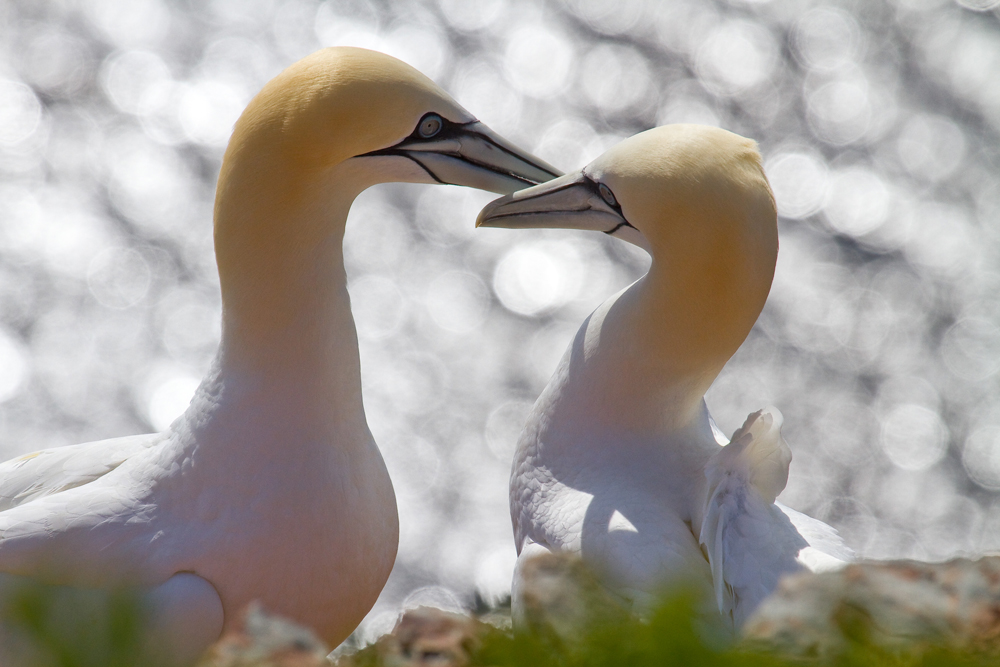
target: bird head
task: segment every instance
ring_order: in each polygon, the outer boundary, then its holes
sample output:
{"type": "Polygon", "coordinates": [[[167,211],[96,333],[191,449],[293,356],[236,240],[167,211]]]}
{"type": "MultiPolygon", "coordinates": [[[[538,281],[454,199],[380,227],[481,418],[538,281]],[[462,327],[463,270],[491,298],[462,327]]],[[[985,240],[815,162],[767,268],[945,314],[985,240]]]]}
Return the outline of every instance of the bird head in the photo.
{"type": "Polygon", "coordinates": [[[654,258],[644,288],[670,296],[670,309],[660,314],[661,325],[677,330],[685,320],[689,336],[701,337],[711,330],[718,339],[715,352],[728,358],[742,342],[763,307],[773,278],[778,246],[776,208],[756,144],[750,140],[717,128],[693,125],[670,125],[646,131],[624,140],[579,171],[498,199],[482,209],[477,226],[517,228],[562,228],[598,230],[645,248],[654,258]]]}
{"type": "Polygon", "coordinates": [[[323,49],[290,66],[267,84],[251,102],[237,123],[222,169],[238,166],[259,170],[263,160],[272,168],[284,166],[297,171],[322,171],[350,160],[361,161],[369,185],[381,182],[419,182],[464,185],[499,193],[508,193],[558,176],[561,172],[508,143],[477,120],[431,80],[412,67],[386,54],[348,46],[323,49]]]}

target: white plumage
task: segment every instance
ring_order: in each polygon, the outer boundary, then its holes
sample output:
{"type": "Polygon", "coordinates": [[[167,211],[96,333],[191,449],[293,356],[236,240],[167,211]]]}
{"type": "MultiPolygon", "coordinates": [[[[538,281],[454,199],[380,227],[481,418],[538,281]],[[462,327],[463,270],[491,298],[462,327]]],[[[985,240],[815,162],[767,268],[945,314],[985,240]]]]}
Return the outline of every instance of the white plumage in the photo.
{"type": "Polygon", "coordinates": [[[154,445],[157,438],[149,435],[138,435],[54,448],[40,451],[0,463],[0,512],[54,494],[87,484],[102,477],[116,468],[137,453],[154,445]]]}
{"type": "Polygon", "coordinates": [[[357,340],[347,289],[342,247],[347,214],[355,197],[369,186],[390,181],[463,184],[502,193],[551,178],[557,172],[494,135],[427,78],[392,57],[362,49],[338,48],[320,51],[287,69],[259,92],[238,121],[219,176],[215,210],[215,240],[223,303],[222,340],[218,355],[186,412],[163,433],[114,439],[43,451],[0,464],[0,589],[20,576],[52,584],[99,589],[130,587],[142,591],[152,613],[148,639],[170,653],[175,664],[192,661],[252,601],[314,629],[331,646],[343,640],[371,608],[392,569],[399,535],[393,487],[364,417],[357,340]]]}
{"type": "MultiPolygon", "coordinates": [[[[776,585],[780,576],[804,566],[827,567],[851,556],[831,527],[774,502],[787,480],[791,452],[780,435],[781,415],[773,409],[752,414],[728,445],[710,417],[702,396],[747,335],[763,306],[771,283],[778,250],[775,204],[753,142],[716,128],[680,125],[654,129],[623,141],[579,172],[512,194],[488,205],[480,215],[479,225],[513,228],[560,227],[602,231],[640,246],[652,254],[651,270],[642,278],[606,301],[586,319],[534,407],[519,441],[511,475],[511,510],[519,561],[543,549],[578,553],[599,572],[606,584],[642,609],[651,605],[670,584],[693,581],[737,628],[776,585]]],[[[517,615],[522,586],[515,571],[514,604],[517,615]]]]}
{"type": "Polygon", "coordinates": [[[776,503],[775,498],[785,487],[792,455],[780,432],[782,416],[774,407],[751,414],[729,443],[710,457],[705,469],[708,499],[699,533],[699,542],[704,547],[711,566],[716,602],[721,612],[737,627],[742,626],[748,616],[776,587],[780,576],[807,567],[819,570],[852,557],[830,526],[776,503]],[[829,560],[822,562],[820,554],[825,554],[829,560]]]}

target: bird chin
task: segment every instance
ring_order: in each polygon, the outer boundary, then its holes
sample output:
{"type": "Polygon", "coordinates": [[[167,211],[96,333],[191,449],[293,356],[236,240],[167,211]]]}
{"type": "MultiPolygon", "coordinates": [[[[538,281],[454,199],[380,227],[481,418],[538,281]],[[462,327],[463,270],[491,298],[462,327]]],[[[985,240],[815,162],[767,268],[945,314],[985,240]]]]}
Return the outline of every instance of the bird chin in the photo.
{"type": "Polygon", "coordinates": [[[463,156],[441,153],[415,151],[407,156],[419,164],[440,183],[464,186],[501,194],[509,194],[536,184],[531,180],[526,177],[503,169],[473,162],[463,156]]]}
{"type": "Polygon", "coordinates": [[[370,176],[370,185],[399,182],[400,183],[435,184],[442,183],[437,178],[418,162],[401,155],[367,155],[351,158],[348,162],[361,166],[370,176]]]}
{"type": "Polygon", "coordinates": [[[461,156],[423,151],[401,151],[397,154],[367,155],[355,157],[351,161],[362,161],[373,175],[373,183],[398,182],[424,184],[443,184],[469,187],[499,194],[508,194],[531,186],[535,183],[513,174],[495,170],[468,161],[461,156]]]}
{"type": "Polygon", "coordinates": [[[639,230],[634,227],[622,227],[616,231],[611,235],[629,243],[643,250],[652,257],[653,254],[652,247],[647,237],[639,230]]]}

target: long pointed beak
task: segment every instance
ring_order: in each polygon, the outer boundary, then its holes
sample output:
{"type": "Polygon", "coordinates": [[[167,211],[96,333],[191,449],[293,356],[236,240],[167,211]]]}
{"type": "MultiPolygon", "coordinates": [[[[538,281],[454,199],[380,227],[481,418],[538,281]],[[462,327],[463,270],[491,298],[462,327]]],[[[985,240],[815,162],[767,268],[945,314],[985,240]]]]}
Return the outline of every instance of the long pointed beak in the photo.
{"type": "Polygon", "coordinates": [[[508,142],[479,121],[450,126],[437,137],[428,140],[411,137],[389,148],[371,152],[365,155],[401,155],[417,163],[435,180],[441,183],[466,186],[502,194],[510,193],[561,176],[561,171],[508,142]]]}
{"type": "Polygon", "coordinates": [[[646,237],[625,218],[619,207],[612,207],[601,197],[597,184],[582,172],[578,171],[535,186],[514,192],[491,202],[484,207],[477,218],[476,227],[486,227],[520,229],[539,228],[558,228],[599,231],[623,239],[650,252],[650,246],[646,237]]]}
{"type": "Polygon", "coordinates": [[[524,189],[491,202],[481,212],[477,220],[477,227],[524,228],[558,228],[581,229],[608,232],[624,222],[620,214],[605,203],[588,185],[588,181],[582,172],[575,172],[536,186],[524,189]]]}

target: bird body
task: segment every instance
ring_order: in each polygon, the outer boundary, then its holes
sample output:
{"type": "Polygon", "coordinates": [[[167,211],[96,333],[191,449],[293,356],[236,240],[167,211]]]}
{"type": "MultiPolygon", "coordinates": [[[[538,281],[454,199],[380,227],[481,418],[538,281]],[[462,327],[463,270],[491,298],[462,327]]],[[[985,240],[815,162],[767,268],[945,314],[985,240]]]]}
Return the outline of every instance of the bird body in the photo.
{"type": "MultiPolygon", "coordinates": [[[[608,368],[592,352],[607,345],[610,350],[620,343],[607,319],[626,294],[622,291],[602,304],[582,325],[552,379],[535,404],[519,440],[511,475],[511,509],[516,543],[520,553],[528,541],[550,549],[582,554],[612,589],[630,599],[648,602],[677,572],[706,577],[710,571],[691,528],[704,485],[701,472],[717,447],[706,416],[680,428],[669,427],[658,433],[629,428],[618,420],[624,416],[619,403],[630,399],[616,392],[626,387],[611,387],[604,383],[608,368]]],[[[612,380],[628,380],[624,372],[611,374],[612,380]]]]}
{"type": "MultiPolygon", "coordinates": [[[[808,545],[795,522],[835,555],[847,553],[832,530],[814,529],[821,523],[775,505],[774,498],[784,486],[791,454],[780,436],[780,417],[774,412],[756,414],[730,445],[713,423],[703,395],[752,328],[770,289],[778,249],[775,205],[754,142],[715,128],[679,125],[648,130],[617,145],[582,170],[496,200],[480,213],[479,225],[516,228],[559,227],[600,230],[649,250],[652,260],[648,274],[604,302],[584,322],[533,409],[519,440],[511,474],[511,510],[519,562],[542,550],[579,552],[610,588],[645,609],[672,583],[698,584],[736,626],[772,588],[781,573],[800,568],[800,554],[808,545]]],[[[519,583],[515,572],[514,605],[518,607],[519,583]]]]}
{"type": "Polygon", "coordinates": [[[357,335],[351,313],[342,249],[347,214],[355,197],[372,184],[395,181],[463,184],[503,193],[553,177],[558,173],[497,137],[424,76],[394,58],[359,48],[325,49],[293,65],[265,86],[237,122],[220,174],[215,207],[215,240],[223,304],[222,339],[218,354],[185,413],[164,432],[47,450],[0,465],[0,572],[68,586],[104,589],[130,587],[142,591],[150,604],[154,639],[174,651],[178,665],[194,659],[253,601],[312,628],[331,646],[343,641],[373,605],[393,565],[399,534],[393,485],[366,421],[362,399],[357,335]]]}

